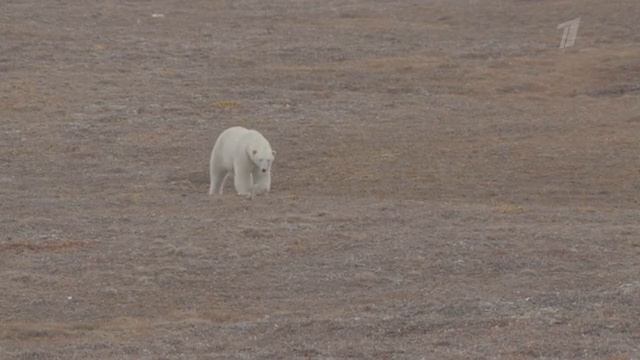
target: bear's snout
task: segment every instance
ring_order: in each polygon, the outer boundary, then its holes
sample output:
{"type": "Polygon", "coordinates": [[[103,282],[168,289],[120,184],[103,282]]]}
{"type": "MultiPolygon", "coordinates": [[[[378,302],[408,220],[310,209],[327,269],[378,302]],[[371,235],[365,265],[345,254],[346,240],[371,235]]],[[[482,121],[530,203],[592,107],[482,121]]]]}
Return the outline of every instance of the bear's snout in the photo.
{"type": "Polygon", "coordinates": [[[263,168],[262,171],[264,173],[266,173],[267,170],[263,168]]]}

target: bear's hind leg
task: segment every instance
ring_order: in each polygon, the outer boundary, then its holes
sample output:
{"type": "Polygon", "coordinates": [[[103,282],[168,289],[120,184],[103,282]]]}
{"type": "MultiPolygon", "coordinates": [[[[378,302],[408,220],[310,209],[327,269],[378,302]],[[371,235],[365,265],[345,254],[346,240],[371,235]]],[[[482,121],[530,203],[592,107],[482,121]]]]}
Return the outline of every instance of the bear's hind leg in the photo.
{"type": "Polygon", "coordinates": [[[217,170],[211,169],[210,174],[210,182],[209,195],[213,195],[214,193],[218,194],[222,194],[224,183],[228,173],[226,170],[217,170]]]}
{"type": "Polygon", "coordinates": [[[222,195],[225,182],[229,174],[229,173],[225,171],[225,172],[222,173],[218,179],[218,181],[215,188],[214,189],[217,194],[222,195]]]}

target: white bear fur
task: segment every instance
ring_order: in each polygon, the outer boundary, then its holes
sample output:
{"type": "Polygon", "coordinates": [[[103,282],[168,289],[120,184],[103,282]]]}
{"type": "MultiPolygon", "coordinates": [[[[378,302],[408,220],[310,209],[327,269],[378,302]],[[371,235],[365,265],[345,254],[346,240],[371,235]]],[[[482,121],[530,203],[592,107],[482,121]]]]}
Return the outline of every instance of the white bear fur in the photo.
{"type": "Polygon", "coordinates": [[[222,194],[225,180],[232,171],[235,189],[239,195],[253,197],[257,194],[270,191],[271,181],[271,168],[275,154],[266,138],[256,130],[250,130],[243,127],[231,127],[222,132],[217,139],[212,151],[210,161],[210,182],[209,195],[222,194]]]}

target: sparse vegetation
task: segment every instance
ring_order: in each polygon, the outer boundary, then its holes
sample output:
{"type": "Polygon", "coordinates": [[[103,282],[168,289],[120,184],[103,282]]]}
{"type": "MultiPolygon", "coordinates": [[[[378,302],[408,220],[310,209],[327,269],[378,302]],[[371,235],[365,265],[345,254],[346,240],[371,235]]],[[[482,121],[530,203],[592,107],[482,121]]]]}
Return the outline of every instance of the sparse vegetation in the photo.
{"type": "Polygon", "coordinates": [[[54,1],[0,1],[0,359],[473,359],[584,359],[631,360],[640,358],[640,220],[639,13],[639,1],[478,0],[422,1],[250,1],[246,0],[54,1]],[[231,187],[221,199],[207,196],[209,155],[217,133],[235,124],[261,130],[278,152],[271,193],[252,202],[233,195],[231,187]],[[580,16],[582,20],[575,46],[561,51],[558,24],[580,16]]]}

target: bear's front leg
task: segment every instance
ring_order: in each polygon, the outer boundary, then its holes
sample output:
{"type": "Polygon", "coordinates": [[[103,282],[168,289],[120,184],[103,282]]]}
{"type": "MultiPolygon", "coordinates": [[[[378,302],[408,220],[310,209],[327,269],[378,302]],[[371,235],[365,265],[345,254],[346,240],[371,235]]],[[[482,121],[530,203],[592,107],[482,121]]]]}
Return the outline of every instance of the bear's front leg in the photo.
{"type": "Polygon", "coordinates": [[[245,164],[239,162],[234,165],[234,185],[238,195],[252,197],[252,188],[251,169],[245,164]]]}
{"type": "Polygon", "coordinates": [[[263,172],[259,169],[254,169],[252,173],[253,181],[253,190],[255,194],[261,194],[270,191],[270,185],[271,181],[270,176],[270,171],[263,172]]]}

